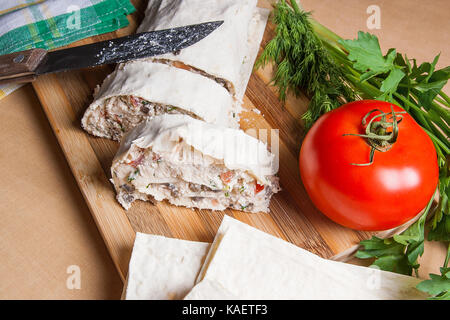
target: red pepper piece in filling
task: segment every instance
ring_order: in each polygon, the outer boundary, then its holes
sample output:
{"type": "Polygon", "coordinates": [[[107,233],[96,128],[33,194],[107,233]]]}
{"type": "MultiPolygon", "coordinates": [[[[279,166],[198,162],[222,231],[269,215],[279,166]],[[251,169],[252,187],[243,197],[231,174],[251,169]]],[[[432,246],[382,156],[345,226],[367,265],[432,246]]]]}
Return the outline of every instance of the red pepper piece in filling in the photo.
{"type": "Polygon", "coordinates": [[[228,171],[226,172],[225,172],[221,174],[220,173],[220,177],[223,183],[226,184],[230,183],[234,175],[234,172],[232,171],[228,171]]]}
{"type": "Polygon", "coordinates": [[[129,163],[128,164],[133,167],[136,168],[140,163],[141,165],[143,158],[144,160],[144,156],[143,154],[139,156],[138,159],[134,160],[129,163]]]}
{"type": "Polygon", "coordinates": [[[264,185],[261,185],[255,182],[255,194],[256,194],[262,191],[263,189],[264,191],[264,185]]]}
{"type": "Polygon", "coordinates": [[[137,108],[141,103],[141,99],[137,97],[133,96],[130,96],[130,100],[132,105],[133,105],[133,107],[137,108]]]}

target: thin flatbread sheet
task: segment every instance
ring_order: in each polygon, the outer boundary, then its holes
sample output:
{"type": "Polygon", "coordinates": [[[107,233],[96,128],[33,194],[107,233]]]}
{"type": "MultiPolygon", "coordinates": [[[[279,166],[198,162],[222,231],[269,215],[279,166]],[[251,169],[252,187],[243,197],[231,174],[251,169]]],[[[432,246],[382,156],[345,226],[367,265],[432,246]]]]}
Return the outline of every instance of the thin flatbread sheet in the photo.
{"type": "Polygon", "coordinates": [[[129,300],[167,300],[182,299],[193,286],[210,245],[209,243],[189,241],[163,237],[155,235],[144,234],[137,232],[129,267],[129,271],[127,281],[124,290],[123,298],[129,300]]]}
{"type": "Polygon", "coordinates": [[[208,299],[213,296],[225,299],[230,296],[242,299],[349,299],[353,300],[364,299],[422,299],[427,296],[415,288],[420,279],[379,270],[324,259],[285,241],[260,231],[229,217],[225,216],[197,280],[197,285],[184,299],[208,299]],[[199,285],[204,281],[208,281],[209,285],[199,285]],[[219,292],[224,292],[223,298],[219,292]]]}

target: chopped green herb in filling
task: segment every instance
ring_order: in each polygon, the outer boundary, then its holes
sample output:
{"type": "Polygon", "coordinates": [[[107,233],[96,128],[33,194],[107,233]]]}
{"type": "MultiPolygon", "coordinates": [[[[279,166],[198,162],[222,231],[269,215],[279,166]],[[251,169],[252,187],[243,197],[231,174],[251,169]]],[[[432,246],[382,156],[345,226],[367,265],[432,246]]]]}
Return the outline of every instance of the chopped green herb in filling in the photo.
{"type": "Polygon", "coordinates": [[[130,182],[136,179],[136,175],[139,174],[140,170],[139,172],[139,169],[137,169],[133,172],[134,173],[130,175],[127,180],[129,181],[127,182],[130,182]]]}

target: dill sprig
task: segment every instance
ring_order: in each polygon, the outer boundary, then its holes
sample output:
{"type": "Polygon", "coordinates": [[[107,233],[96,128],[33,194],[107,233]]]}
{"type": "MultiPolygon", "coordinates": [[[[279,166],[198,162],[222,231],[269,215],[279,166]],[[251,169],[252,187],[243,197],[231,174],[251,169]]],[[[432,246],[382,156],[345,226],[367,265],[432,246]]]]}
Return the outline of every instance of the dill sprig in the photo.
{"type": "Polygon", "coordinates": [[[276,68],[273,80],[273,84],[278,87],[280,98],[284,102],[288,90],[298,96],[303,90],[310,98],[309,108],[302,117],[305,122],[305,126],[308,130],[316,120],[323,114],[345,103],[355,99],[355,93],[346,83],[344,75],[332,57],[324,47],[321,41],[316,35],[309,19],[311,13],[300,10],[295,0],[290,0],[291,6],[284,0],[280,0],[275,7],[273,19],[276,25],[275,36],[267,45],[257,62],[257,67],[262,66],[270,62],[275,62],[276,68]]]}

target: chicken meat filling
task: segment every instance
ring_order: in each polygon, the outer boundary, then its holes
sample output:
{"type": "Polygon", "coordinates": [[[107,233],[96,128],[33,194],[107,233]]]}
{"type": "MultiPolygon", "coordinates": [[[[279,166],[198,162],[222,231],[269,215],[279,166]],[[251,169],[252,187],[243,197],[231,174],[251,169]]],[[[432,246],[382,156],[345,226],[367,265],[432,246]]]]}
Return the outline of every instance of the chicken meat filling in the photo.
{"type": "Polygon", "coordinates": [[[141,98],[134,96],[119,96],[106,99],[102,107],[101,115],[96,122],[90,122],[91,124],[97,131],[102,132],[107,131],[110,137],[111,137],[115,140],[120,140],[124,134],[142,122],[154,116],[168,113],[169,114],[185,114],[197,119],[203,120],[196,115],[184,109],[173,106],[150,102],[141,98]]]}

